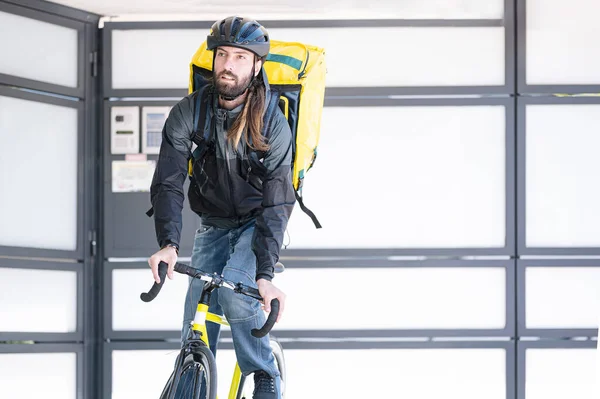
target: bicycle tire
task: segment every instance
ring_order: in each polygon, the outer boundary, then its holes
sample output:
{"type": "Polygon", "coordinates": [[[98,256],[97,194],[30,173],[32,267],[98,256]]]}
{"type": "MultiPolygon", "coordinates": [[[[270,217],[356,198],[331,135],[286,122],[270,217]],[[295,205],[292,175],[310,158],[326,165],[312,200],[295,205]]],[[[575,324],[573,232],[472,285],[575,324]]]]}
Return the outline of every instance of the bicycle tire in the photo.
{"type": "Polygon", "coordinates": [[[187,355],[180,369],[173,372],[170,377],[160,397],[162,399],[216,399],[217,395],[217,383],[216,364],[214,356],[208,347],[204,346],[200,346],[194,349],[194,352],[187,355]],[[174,378],[176,372],[180,373],[178,378],[174,378]],[[206,385],[206,389],[202,392],[202,385],[206,385]],[[177,385],[173,386],[174,381],[177,381],[177,385]]]}
{"type": "MultiPolygon", "coordinates": [[[[272,349],[275,358],[275,362],[280,374],[280,380],[281,398],[284,399],[285,397],[285,384],[287,380],[286,370],[285,359],[282,346],[275,336],[270,335],[270,345],[272,349]]],[[[240,382],[237,394],[236,399],[252,399],[252,389],[248,389],[248,384],[245,384],[246,380],[246,377],[242,376],[240,382]],[[247,387],[246,391],[244,391],[244,387],[247,387]]]]}

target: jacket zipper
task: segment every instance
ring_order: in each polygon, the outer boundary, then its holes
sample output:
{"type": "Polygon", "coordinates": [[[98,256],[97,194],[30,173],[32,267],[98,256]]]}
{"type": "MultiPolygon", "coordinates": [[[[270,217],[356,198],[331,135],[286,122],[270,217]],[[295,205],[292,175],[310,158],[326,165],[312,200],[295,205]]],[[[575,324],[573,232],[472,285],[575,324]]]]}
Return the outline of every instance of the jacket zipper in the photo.
{"type": "Polygon", "coordinates": [[[234,199],[233,185],[231,180],[231,176],[229,164],[229,160],[227,160],[228,166],[228,182],[230,194],[231,204],[232,202],[232,207],[234,215],[239,220],[239,216],[236,207],[234,199]]]}
{"type": "MultiPolygon", "coordinates": [[[[237,211],[234,199],[234,193],[233,186],[231,178],[231,167],[229,161],[229,148],[227,140],[225,140],[225,161],[227,165],[227,172],[228,170],[227,176],[230,196],[230,200],[232,205],[233,212],[235,217],[238,221],[239,225],[240,218],[237,211]]],[[[227,132],[227,117],[225,117],[223,123],[223,131],[227,132]]]]}
{"type": "Polygon", "coordinates": [[[248,166],[246,178],[246,183],[249,183],[249,178],[251,171],[251,165],[250,158],[247,153],[246,150],[246,144],[244,144],[244,153],[242,157],[242,162],[244,158],[247,159],[248,163],[248,166]]]}

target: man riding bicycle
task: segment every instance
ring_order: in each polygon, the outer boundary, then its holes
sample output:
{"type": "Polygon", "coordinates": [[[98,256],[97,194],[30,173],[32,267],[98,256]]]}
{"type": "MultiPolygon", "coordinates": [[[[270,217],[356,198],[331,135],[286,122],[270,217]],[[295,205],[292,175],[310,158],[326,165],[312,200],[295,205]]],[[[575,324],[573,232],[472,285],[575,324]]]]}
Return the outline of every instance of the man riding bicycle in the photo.
{"type": "MultiPolygon", "coordinates": [[[[198,91],[190,94],[173,107],[165,123],[159,158],[151,187],[151,195],[157,239],[161,249],[149,258],[155,281],[159,282],[158,265],[162,260],[169,265],[167,276],[172,279],[174,265],[177,260],[182,222],[183,188],[190,160],[192,175],[188,192],[190,207],[201,218],[201,227],[196,231],[191,261],[192,266],[205,272],[222,274],[226,279],[257,287],[264,300],[264,308],[269,313],[271,300],[276,298],[280,300],[279,321],[285,305],[285,294],[271,283],[286,227],[295,202],[291,174],[292,152],[292,135],[286,119],[280,109],[263,133],[263,115],[271,93],[263,65],[270,48],[270,39],[267,30],[254,20],[240,17],[230,17],[214,23],[207,38],[207,48],[213,51],[213,76],[209,86],[204,90],[201,101],[206,101],[206,138],[204,134],[205,127],[194,126],[198,91]]],[[[281,397],[279,375],[267,336],[260,339],[251,336],[251,330],[262,326],[266,320],[259,302],[229,290],[219,290],[212,294],[209,312],[226,315],[230,324],[237,361],[244,376],[254,372],[254,399],[273,399],[281,397]]],[[[188,289],[183,318],[182,341],[187,339],[203,282],[196,278],[188,289]]],[[[220,325],[207,323],[211,351],[216,354],[220,325]]]]}

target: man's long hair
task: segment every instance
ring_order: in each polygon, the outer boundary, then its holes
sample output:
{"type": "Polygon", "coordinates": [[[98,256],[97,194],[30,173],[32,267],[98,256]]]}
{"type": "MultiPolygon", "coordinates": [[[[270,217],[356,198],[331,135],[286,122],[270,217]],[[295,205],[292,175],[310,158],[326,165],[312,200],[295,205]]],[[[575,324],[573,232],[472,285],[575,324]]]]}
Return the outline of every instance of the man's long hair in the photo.
{"type": "Polygon", "coordinates": [[[227,137],[228,142],[233,145],[236,150],[243,134],[245,143],[252,149],[256,151],[268,151],[269,145],[265,142],[265,138],[262,133],[263,125],[263,115],[264,111],[266,94],[264,85],[259,77],[255,77],[252,82],[249,88],[243,110],[236,119],[228,132],[227,137]]]}

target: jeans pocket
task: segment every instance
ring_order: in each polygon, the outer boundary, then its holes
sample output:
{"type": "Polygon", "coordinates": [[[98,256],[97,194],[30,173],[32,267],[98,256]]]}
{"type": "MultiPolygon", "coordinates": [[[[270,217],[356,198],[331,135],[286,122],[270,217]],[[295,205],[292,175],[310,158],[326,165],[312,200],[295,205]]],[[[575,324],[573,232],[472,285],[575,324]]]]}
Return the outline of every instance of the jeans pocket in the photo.
{"type": "Polygon", "coordinates": [[[196,231],[196,236],[198,236],[207,233],[213,229],[214,228],[213,226],[203,225],[198,229],[196,231]]]}

